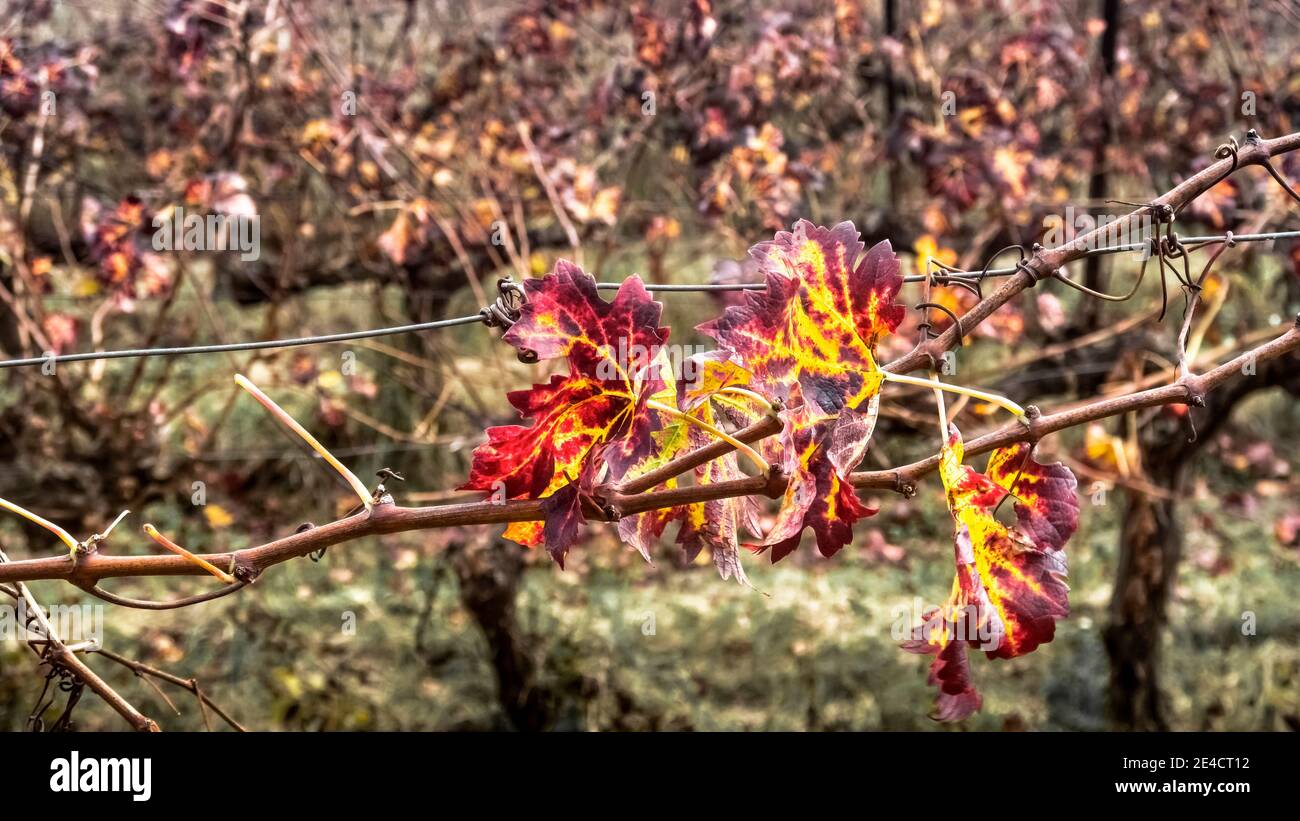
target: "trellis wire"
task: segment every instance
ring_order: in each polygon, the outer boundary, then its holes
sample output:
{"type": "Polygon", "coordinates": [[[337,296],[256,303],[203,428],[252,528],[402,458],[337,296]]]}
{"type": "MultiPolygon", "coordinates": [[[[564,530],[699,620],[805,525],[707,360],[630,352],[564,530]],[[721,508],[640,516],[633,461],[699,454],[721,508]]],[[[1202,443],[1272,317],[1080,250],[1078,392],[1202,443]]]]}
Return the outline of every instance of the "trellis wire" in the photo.
{"type": "MultiPolygon", "coordinates": [[[[28,366],[117,359],[239,352],[342,342],[473,324],[487,324],[485,315],[481,312],[471,315],[429,322],[306,337],[178,347],[161,347],[78,353],[14,359],[0,361],[0,370],[28,366]]],[[[762,283],[673,284],[646,283],[646,290],[663,293],[684,292],[715,292],[761,290],[767,286],[762,283]]],[[[945,269],[941,273],[947,280],[967,277],[1006,277],[1018,272],[1018,266],[975,271],[945,269]]],[[[1235,242],[1257,242],[1281,239],[1300,238],[1300,231],[1231,235],[1235,242]]],[[[1090,256],[1140,250],[1149,244],[1144,241],[1088,250],[1083,256],[1090,256]]],[[[1226,241],[1227,235],[1182,238],[1184,244],[1198,245],[1226,241]]],[[[603,290],[617,290],[623,283],[598,282],[596,288],[603,290]]],[[[904,283],[924,282],[929,275],[910,275],[903,278],[904,283]]]]}
{"type": "MultiPolygon", "coordinates": [[[[645,286],[648,291],[667,292],[729,291],[762,290],[766,288],[765,283],[691,284],[682,285],[672,284],[647,284],[645,286]]],[[[1300,231],[1233,235],[1232,239],[1237,242],[1259,242],[1280,239],[1300,238],[1300,231]]],[[[1082,256],[1086,257],[1141,250],[1150,244],[1144,241],[1088,250],[1082,256]]],[[[1184,245],[1198,245],[1225,241],[1226,235],[1179,238],[1184,245]]],[[[982,271],[945,269],[940,272],[945,278],[979,277],[982,271]]],[[[984,278],[1010,276],[1019,271],[1017,267],[989,268],[983,274],[984,278]]],[[[920,283],[927,280],[927,274],[904,276],[903,283],[920,283]]],[[[603,290],[616,290],[623,284],[616,282],[598,282],[597,288],[603,290]]]]}
{"type": "Polygon", "coordinates": [[[0,369],[55,363],[162,356],[175,356],[214,353],[224,353],[340,342],[484,322],[480,313],[475,315],[430,322],[316,336],[222,344],[161,348],[149,348],[69,354],[0,361],[0,369]]]}

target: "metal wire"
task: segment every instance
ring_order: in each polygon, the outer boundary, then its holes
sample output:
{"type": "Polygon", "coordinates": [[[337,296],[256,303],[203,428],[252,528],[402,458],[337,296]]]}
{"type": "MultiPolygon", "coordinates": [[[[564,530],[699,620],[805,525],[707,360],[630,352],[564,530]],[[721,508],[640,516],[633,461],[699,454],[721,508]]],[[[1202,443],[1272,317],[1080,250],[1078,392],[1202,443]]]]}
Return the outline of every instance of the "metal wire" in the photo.
{"type": "MultiPolygon", "coordinates": [[[[725,284],[673,285],[646,283],[645,287],[648,291],[669,292],[726,291],[763,290],[767,287],[764,283],[733,283],[725,284]]],[[[972,278],[991,277],[1005,277],[1013,275],[1019,270],[1018,266],[985,270],[965,270],[944,268],[941,274],[943,278],[967,277],[972,278]]],[[[1280,239],[1300,238],[1300,231],[1235,235],[1231,238],[1239,242],[1259,242],[1280,239]]],[[[1149,245],[1149,241],[1090,249],[1082,255],[1086,257],[1141,250],[1149,245]]],[[[1186,245],[1201,245],[1225,241],[1226,235],[1190,237],[1181,240],[1186,245]]],[[[603,290],[616,290],[622,286],[622,282],[598,282],[597,288],[603,290]]],[[[903,278],[903,283],[921,283],[928,279],[929,275],[910,275],[903,278]]]]}
{"type": "MultiPolygon", "coordinates": [[[[1261,242],[1282,239],[1300,238],[1300,231],[1279,232],[1237,235],[1231,236],[1236,242],[1261,242]]],[[[1141,250],[1149,245],[1148,239],[1143,241],[1087,250],[1082,256],[1086,257],[1141,250]]],[[[1227,236],[1222,235],[1181,238],[1183,245],[1201,245],[1226,241],[1227,236]]],[[[1017,266],[995,269],[989,269],[983,274],[987,277],[1002,277],[1014,275],[1018,270],[1017,266]]],[[[976,277],[981,271],[950,271],[946,270],[942,273],[946,276],[965,276],[976,277]]],[[[926,281],[926,275],[904,276],[905,283],[926,281]]]]}
{"type": "Polygon", "coordinates": [[[147,357],[178,356],[200,354],[223,353],[340,342],[471,324],[483,324],[484,318],[480,313],[475,315],[437,321],[326,335],[223,344],[162,348],[150,348],[80,353],[0,361],[0,369],[56,363],[147,357]]]}
{"type": "MultiPolygon", "coordinates": [[[[28,366],[102,360],[237,352],[340,342],[473,324],[506,325],[490,306],[478,314],[437,321],[325,335],[221,344],[163,348],[149,348],[79,353],[6,360],[0,360],[0,370],[28,366]]],[[[695,284],[663,284],[647,283],[646,290],[657,292],[712,292],[765,290],[765,283],[695,284]]],[[[943,270],[942,278],[959,285],[963,278],[1009,277],[1020,271],[1020,266],[979,271],[943,270]]],[[[1236,242],[1256,242],[1300,237],[1300,231],[1236,235],[1230,237],[1236,242]]],[[[1090,256],[1140,250],[1149,245],[1147,241],[1087,250],[1083,256],[1090,256]]],[[[1187,247],[1225,241],[1227,236],[1188,237],[1182,241],[1187,247]]],[[[496,305],[518,310],[508,299],[513,295],[506,292],[512,284],[508,279],[498,283],[503,292],[496,305]]],[[[622,282],[597,282],[599,290],[616,290],[622,286],[622,282]]],[[[925,282],[931,275],[911,275],[903,278],[904,283],[925,282]]]]}

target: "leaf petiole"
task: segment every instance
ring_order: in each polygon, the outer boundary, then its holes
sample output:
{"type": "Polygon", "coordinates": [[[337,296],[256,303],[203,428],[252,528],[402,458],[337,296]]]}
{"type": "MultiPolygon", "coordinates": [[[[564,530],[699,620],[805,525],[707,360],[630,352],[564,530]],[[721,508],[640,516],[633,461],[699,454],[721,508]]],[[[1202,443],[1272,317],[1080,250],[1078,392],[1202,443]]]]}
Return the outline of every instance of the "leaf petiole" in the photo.
{"type": "Polygon", "coordinates": [[[893,373],[886,371],[881,371],[884,381],[889,382],[933,389],[938,389],[956,394],[965,395],[1001,407],[1023,421],[1027,418],[1024,408],[1006,397],[972,388],[940,382],[936,383],[929,380],[893,373]]]}
{"type": "Polygon", "coordinates": [[[760,470],[763,475],[767,474],[771,469],[769,464],[756,450],[715,426],[672,407],[653,400],[647,400],[647,407],[672,417],[694,425],[745,454],[760,470]]]}
{"type": "Polygon", "coordinates": [[[283,424],[299,436],[347,481],[360,498],[366,510],[370,512],[374,503],[370,492],[357,476],[344,465],[298,422],[242,374],[237,374],[234,378],[236,383],[249,393],[283,424]]]}
{"type": "Polygon", "coordinates": [[[934,386],[934,394],[936,402],[937,420],[938,418],[940,437],[941,441],[946,441],[948,434],[948,422],[946,404],[942,391],[943,385],[937,372],[931,367],[929,374],[929,380],[934,386]]]}
{"type": "Polygon", "coordinates": [[[128,510],[123,510],[103,533],[96,534],[91,538],[97,541],[107,539],[116,526],[131,512],[128,510]]]}
{"type": "Polygon", "coordinates": [[[738,386],[728,386],[717,389],[716,393],[721,394],[731,394],[748,398],[758,403],[764,407],[769,414],[774,414],[778,411],[771,401],[762,395],[750,389],[738,386]]]}
{"type": "Polygon", "coordinates": [[[0,506],[54,533],[69,549],[71,558],[75,561],[76,553],[80,545],[65,529],[22,507],[0,497],[0,506]]]}
{"type": "Polygon", "coordinates": [[[162,534],[151,524],[145,524],[143,528],[145,533],[156,543],[168,550],[187,559],[222,581],[227,584],[233,584],[237,581],[232,575],[221,570],[210,563],[176,544],[162,534]]]}

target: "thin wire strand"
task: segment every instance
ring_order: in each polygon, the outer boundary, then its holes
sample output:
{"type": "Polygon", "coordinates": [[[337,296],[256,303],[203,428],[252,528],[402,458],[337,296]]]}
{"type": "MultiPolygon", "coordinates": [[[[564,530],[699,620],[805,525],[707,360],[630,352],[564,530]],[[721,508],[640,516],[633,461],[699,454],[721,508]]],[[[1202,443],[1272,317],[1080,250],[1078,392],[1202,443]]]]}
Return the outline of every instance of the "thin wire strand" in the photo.
{"type": "Polygon", "coordinates": [[[115,359],[221,353],[289,347],[347,341],[479,323],[484,323],[484,317],[480,313],[475,315],[437,321],[326,335],[235,343],[164,348],[150,348],[81,353],[0,361],[0,369],[55,363],[63,363],[115,359]]]}
{"type": "MultiPolygon", "coordinates": [[[[131,358],[179,356],[259,350],[341,342],[474,324],[490,324],[484,312],[472,315],[436,321],[324,335],[233,343],[177,347],[149,348],[67,354],[5,360],[0,360],[0,370],[29,366],[131,358]]],[[[708,292],[762,290],[767,286],[763,283],[697,284],[650,284],[644,285],[649,292],[708,292]]],[[[944,270],[943,277],[958,285],[963,277],[1004,277],[1018,273],[1019,266],[981,271],[944,270]]],[[[1257,242],[1300,237],[1300,231],[1234,235],[1235,242],[1257,242]]],[[[1139,250],[1147,246],[1146,241],[1088,250],[1083,256],[1089,256],[1139,250]]],[[[1189,237],[1181,242],[1188,246],[1196,246],[1225,241],[1225,236],[1189,237]]],[[[621,282],[597,282],[597,289],[616,290],[622,286],[621,282]]],[[[927,282],[929,275],[913,275],[902,278],[904,283],[927,282]]]]}
{"type": "MultiPolygon", "coordinates": [[[[766,288],[765,283],[740,283],[687,285],[646,283],[644,287],[649,291],[671,292],[727,291],[762,290],[766,288]]],[[[1241,242],[1260,242],[1281,239],[1300,238],[1300,231],[1288,231],[1234,236],[1235,240],[1241,242]]],[[[1150,244],[1144,241],[1088,250],[1084,253],[1085,257],[1141,250],[1150,244]]],[[[980,277],[981,270],[969,270],[951,269],[944,267],[942,276],[949,279],[965,277],[974,278],[980,277]]],[[[1200,236],[1181,239],[1184,245],[1202,245],[1224,241],[1226,236],[1200,236]]],[[[1018,272],[1018,267],[987,269],[983,274],[984,277],[1008,277],[1018,272]]],[[[616,290],[622,286],[622,282],[598,282],[597,287],[602,290],[616,290]]],[[[903,278],[903,283],[921,283],[928,279],[928,275],[910,275],[903,278]]]]}

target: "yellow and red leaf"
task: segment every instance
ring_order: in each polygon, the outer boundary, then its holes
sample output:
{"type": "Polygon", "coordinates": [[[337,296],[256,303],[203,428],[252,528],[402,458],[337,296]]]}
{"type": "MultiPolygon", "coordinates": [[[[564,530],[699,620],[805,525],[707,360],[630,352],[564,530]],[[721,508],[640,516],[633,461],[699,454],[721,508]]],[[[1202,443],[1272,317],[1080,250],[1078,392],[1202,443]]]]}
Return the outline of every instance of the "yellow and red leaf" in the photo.
{"type": "Polygon", "coordinates": [[[648,365],[668,339],[670,329],[658,326],[663,306],[651,298],[639,277],[632,276],[623,283],[611,303],[600,298],[594,278],[572,262],[559,260],[551,273],[539,279],[528,279],[523,282],[526,300],[520,311],[520,318],[503,336],[504,342],[535,352],[540,359],[567,357],[571,372],[609,381],[631,381],[633,374],[629,372],[648,365]]]}
{"type": "Polygon", "coordinates": [[[662,305],[653,301],[638,278],[627,279],[611,303],[599,298],[594,279],[572,263],[560,261],[551,275],[523,283],[527,298],[517,321],[504,336],[508,342],[544,358],[566,357],[570,373],[553,375],[548,382],[508,394],[509,401],[530,424],[488,428],[487,441],[475,449],[470,477],[460,489],[485,491],[510,499],[545,499],[546,522],[516,523],[507,528],[505,536],[532,547],[543,542],[559,563],[577,537],[582,521],[582,500],[597,483],[601,469],[614,481],[652,445],[651,436],[661,423],[645,406],[651,395],[668,389],[651,363],[668,338],[668,330],[658,326],[662,305]]]}
{"type": "Polygon", "coordinates": [[[789,480],[776,525],[757,549],[771,548],[774,563],[796,549],[804,529],[813,528],[821,554],[831,556],[851,540],[852,523],[875,512],[859,502],[847,480],[849,473],[861,459],[874,427],[883,375],[875,359],[876,344],[901,323],[905,309],[894,300],[902,284],[899,260],[886,240],[866,251],[853,224],[847,221],[828,229],[802,220],[789,232],[779,232],[774,240],[757,245],[750,251],[765,279],[766,290],[747,292],[743,304],[727,308],[723,316],[698,328],[715,339],[737,364],[753,374],[753,386],[784,402],[782,443],[785,449],[781,467],[789,480]]]}
{"type": "Polygon", "coordinates": [[[926,683],[939,689],[932,718],[941,721],[958,721],[966,718],[982,707],[982,697],[973,683],[967,650],[968,641],[956,639],[958,635],[964,635],[968,621],[963,618],[972,612],[968,610],[956,615],[956,620],[950,620],[947,608],[935,608],[926,614],[922,624],[914,628],[911,639],[902,644],[902,648],[909,652],[934,655],[926,683]]]}
{"type": "MultiPolygon", "coordinates": [[[[693,560],[706,546],[722,578],[747,581],[739,560],[738,530],[742,525],[756,536],[760,533],[757,504],[752,497],[739,496],[644,512],[620,520],[619,532],[624,541],[637,549],[649,560],[651,545],[658,540],[671,522],[680,522],[676,540],[688,560],[693,560]]],[[[765,410],[753,398],[725,393],[725,389],[748,385],[749,374],[731,362],[712,354],[690,358],[677,385],[678,406],[683,412],[716,427],[725,420],[738,427],[749,423],[765,410]]],[[[656,435],[657,448],[625,473],[627,479],[644,473],[710,443],[710,437],[699,428],[682,419],[668,420],[656,435]]],[[[694,482],[700,486],[744,478],[734,451],[701,465],[694,470],[694,482]]],[[[671,479],[655,488],[659,490],[677,486],[677,479],[671,479]]]]}
{"type": "Polygon", "coordinates": [[[990,659],[1015,658],[1053,640],[1057,620],[1069,614],[1065,544],[1078,526],[1077,482],[1070,470],[1060,463],[1045,465],[1033,459],[1030,447],[1020,443],[993,452],[985,474],[963,464],[964,448],[960,432],[953,426],[941,454],[940,473],[955,526],[956,576],[948,605],[931,613],[904,649],[936,654],[930,681],[941,686],[937,717],[958,720],[979,707],[979,698],[970,679],[966,657],[967,645],[983,650],[990,659]],[[1012,528],[997,519],[997,508],[1009,495],[1013,500],[1018,523],[1012,528]]]}
{"type": "Polygon", "coordinates": [[[806,403],[819,414],[834,414],[844,407],[859,407],[878,391],[882,378],[873,353],[879,340],[895,330],[904,317],[904,306],[893,302],[902,284],[899,261],[886,240],[862,254],[864,247],[852,222],[843,222],[829,229],[800,220],[791,232],[779,232],[773,241],[757,244],[750,252],[764,276],[767,290],[747,292],[744,304],[728,308],[721,317],[698,328],[713,338],[753,375],[757,385],[792,408],[806,403]]]}
{"type": "MultiPolygon", "coordinates": [[[[845,415],[808,419],[812,414],[805,408],[781,412],[786,426],[781,436],[786,462],[782,466],[788,480],[776,521],[761,544],[749,546],[759,552],[770,549],[772,562],[776,563],[798,548],[804,531],[812,528],[819,552],[825,557],[833,556],[852,540],[852,526],[858,519],[874,515],[878,511],[862,504],[844,473],[837,471],[829,451],[837,440],[835,429],[842,424],[845,415]]],[[[868,409],[869,427],[874,424],[874,413],[868,409]]]]}

